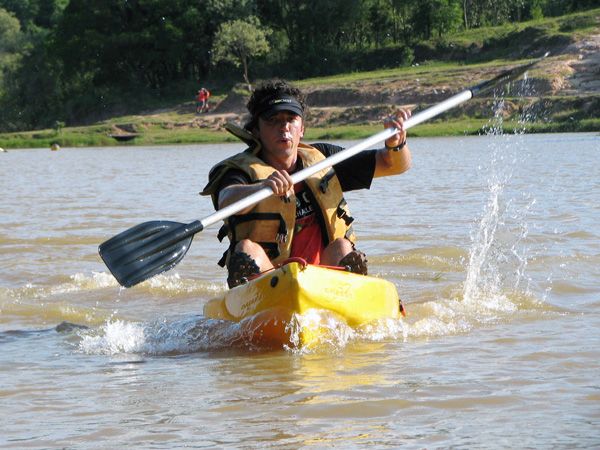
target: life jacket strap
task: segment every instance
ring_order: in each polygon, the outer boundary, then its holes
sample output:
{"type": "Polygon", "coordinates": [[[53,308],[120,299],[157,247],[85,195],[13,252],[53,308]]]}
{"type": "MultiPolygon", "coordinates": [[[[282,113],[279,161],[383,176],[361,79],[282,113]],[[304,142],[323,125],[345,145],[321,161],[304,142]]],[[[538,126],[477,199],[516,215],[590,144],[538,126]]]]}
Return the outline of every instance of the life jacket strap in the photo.
{"type": "Polygon", "coordinates": [[[348,212],[345,208],[347,204],[345,200],[346,199],[342,199],[338,205],[336,212],[337,216],[345,222],[346,226],[349,226],[354,220],[354,218],[349,215],[348,212]]]}
{"type": "Polygon", "coordinates": [[[325,194],[328,188],[329,184],[329,182],[335,175],[333,168],[330,168],[330,169],[324,176],[321,180],[319,184],[319,188],[323,194],[325,194]]]}

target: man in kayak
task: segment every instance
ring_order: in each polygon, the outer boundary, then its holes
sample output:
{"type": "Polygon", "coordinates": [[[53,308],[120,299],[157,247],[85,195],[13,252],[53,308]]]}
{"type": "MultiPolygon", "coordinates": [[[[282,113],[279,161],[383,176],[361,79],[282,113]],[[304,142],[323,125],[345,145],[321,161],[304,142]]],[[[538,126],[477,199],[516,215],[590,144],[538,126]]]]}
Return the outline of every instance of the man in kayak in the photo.
{"type": "Polygon", "coordinates": [[[410,110],[400,110],[383,122],[386,128],[395,127],[400,131],[385,141],[385,148],[365,151],[307,178],[302,182],[293,185],[290,175],[344,149],[336,145],[321,143],[308,145],[301,142],[305,129],[306,102],[302,92],[281,79],[263,83],[254,91],[247,105],[250,117],[243,129],[228,124],[227,129],[249,145],[246,150],[214,165],[209,174],[209,182],[201,194],[211,195],[215,209],[221,209],[266,187],[272,188],[274,195],[228,218],[219,232],[219,240],[228,235],[230,245],[219,264],[228,268],[228,285],[233,288],[249,277],[269,269],[291,257],[299,257],[311,264],[341,266],[352,272],[367,275],[367,261],[364,254],[355,248],[355,237],[351,225],[353,221],[342,192],[360,189],[369,189],[373,178],[403,173],[411,167],[411,156],[406,140],[406,131],[402,129],[403,121],[410,117],[410,110]]]}

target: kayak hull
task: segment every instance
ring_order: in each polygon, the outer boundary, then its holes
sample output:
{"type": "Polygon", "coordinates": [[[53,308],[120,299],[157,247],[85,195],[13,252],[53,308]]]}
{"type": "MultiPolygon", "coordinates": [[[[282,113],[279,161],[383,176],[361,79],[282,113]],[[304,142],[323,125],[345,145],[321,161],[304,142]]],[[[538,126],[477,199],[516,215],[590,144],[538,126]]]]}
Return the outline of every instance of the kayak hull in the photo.
{"type": "Polygon", "coordinates": [[[306,347],[317,344],[323,331],[317,324],[301,326],[298,336],[293,336],[290,324],[294,317],[301,316],[312,310],[323,310],[333,314],[340,320],[353,328],[384,318],[397,318],[401,313],[401,303],[395,285],[384,279],[356,274],[324,267],[292,262],[226,292],[223,297],[211,300],[204,306],[204,316],[208,318],[229,320],[242,323],[241,332],[248,341],[262,345],[276,346],[289,345],[306,347]]]}

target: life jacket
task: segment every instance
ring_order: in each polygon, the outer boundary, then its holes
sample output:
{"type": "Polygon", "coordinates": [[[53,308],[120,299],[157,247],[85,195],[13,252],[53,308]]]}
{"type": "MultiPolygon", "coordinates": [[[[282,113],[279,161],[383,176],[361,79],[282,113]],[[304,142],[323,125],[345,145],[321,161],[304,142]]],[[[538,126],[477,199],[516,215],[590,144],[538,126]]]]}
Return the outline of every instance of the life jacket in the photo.
{"type": "MultiPolygon", "coordinates": [[[[292,195],[287,199],[273,195],[256,204],[251,211],[242,215],[234,215],[224,220],[225,224],[221,229],[218,236],[220,241],[227,235],[230,241],[230,246],[218,264],[224,266],[227,262],[232,250],[240,240],[249,239],[261,245],[274,265],[289,257],[293,238],[296,213],[296,196],[292,195]]],[[[344,237],[355,243],[355,237],[351,225],[353,221],[343,195],[340,183],[333,169],[329,168],[321,171],[304,180],[306,186],[311,193],[319,210],[327,244],[338,238],[344,237]]],[[[217,164],[209,172],[209,182],[201,194],[211,196],[216,209],[218,202],[218,194],[216,190],[223,175],[230,169],[242,170],[249,177],[252,183],[267,179],[276,170],[257,156],[262,145],[251,134],[228,123],[226,129],[250,145],[248,149],[217,164]]],[[[310,166],[326,158],[319,150],[309,145],[300,143],[298,147],[298,155],[304,167],[310,166]]]]}

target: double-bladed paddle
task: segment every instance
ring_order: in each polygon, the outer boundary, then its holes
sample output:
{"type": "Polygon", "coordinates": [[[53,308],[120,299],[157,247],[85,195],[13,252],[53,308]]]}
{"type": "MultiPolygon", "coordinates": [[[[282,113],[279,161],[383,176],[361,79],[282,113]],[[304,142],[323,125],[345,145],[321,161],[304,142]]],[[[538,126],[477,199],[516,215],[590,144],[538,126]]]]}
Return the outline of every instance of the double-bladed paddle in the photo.
{"type": "MultiPolygon", "coordinates": [[[[131,287],[155,275],[171,269],[182,260],[191,245],[194,235],[207,227],[223,220],[265,199],[274,193],[270,188],[266,187],[251,195],[215,212],[201,220],[197,220],[187,224],[169,221],[149,221],[131,228],[111,238],[99,246],[99,253],[108,268],[120,284],[125,287],[131,287]]],[[[463,103],[475,96],[492,91],[498,85],[506,83],[519,77],[548,54],[547,52],[543,57],[529,63],[504,72],[492,79],[467,89],[447,99],[440,103],[414,115],[403,122],[403,128],[408,129],[463,103]]],[[[347,159],[376,144],[383,141],[397,133],[397,128],[388,128],[359,143],[341,151],[311,166],[305,168],[291,175],[294,184],[302,181],[320,171],[347,159]]]]}

